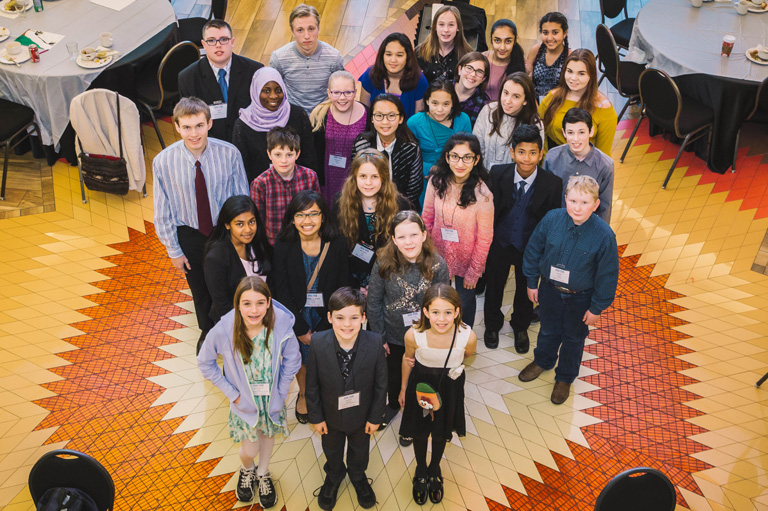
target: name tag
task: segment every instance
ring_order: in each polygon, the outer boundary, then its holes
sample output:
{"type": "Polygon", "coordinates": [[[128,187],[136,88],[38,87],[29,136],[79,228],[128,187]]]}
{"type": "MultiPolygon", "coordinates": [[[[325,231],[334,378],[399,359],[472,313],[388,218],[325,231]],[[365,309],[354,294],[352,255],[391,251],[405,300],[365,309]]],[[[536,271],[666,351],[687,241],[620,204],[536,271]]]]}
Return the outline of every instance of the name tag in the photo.
{"type": "Polygon", "coordinates": [[[330,155],[329,160],[329,165],[334,167],[341,168],[346,168],[346,166],[347,158],[339,155],[330,155]]]}
{"type": "Polygon", "coordinates": [[[320,307],[320,308],[324,307],[323,294],[321,293],[307,293],[307,296],[305,306],[308,307],[320,307]]]}
{"type": "Polygon", "coordinates": [[[565,284],[569,284],[569,276],[570,272],[566,270],[552,266],[551,265],[550,277],[549,275],[550,280],[558,282],[565,284]]]}
{"type": "Polygon", "coordinates": [[[211,105],[209,105],[212,120],[226,119],[227,115],[227,104],[225,103],[218,102],[211,105]]]}
{"type": "Polygon", "coordinates": [[[458,243],[459,241],[458,231],[454,229],[441,228],[441,235],[443,240],[445,241],[458,243]]]}
{"type": "Polygon", "coordinates": [[[421,313],[419,312],[413,312],[411,313],[403,314],[403,320],[404,326],[409,327],[413,326],[413,323],[419,321],[421,313]]]}
{"type": "Polygon", "coordinates": [[[374,254],[373,250],[358,243],[352,251],[352,255],[365,262],[369,263],[372,258],[374,254]]]}
{"type": "Polygon", "coordinates": [[[342,410],[354,407],[359,406],[360,402],[360,391],[349,394],[339,396],[338,401],[338,409],[342,410]]]}
{"type": "Polygon", "coordinates": [[[251,383],[251,389],[254,396],[269,396],[271,392],[270,385],[267,383],[251,383]]]}

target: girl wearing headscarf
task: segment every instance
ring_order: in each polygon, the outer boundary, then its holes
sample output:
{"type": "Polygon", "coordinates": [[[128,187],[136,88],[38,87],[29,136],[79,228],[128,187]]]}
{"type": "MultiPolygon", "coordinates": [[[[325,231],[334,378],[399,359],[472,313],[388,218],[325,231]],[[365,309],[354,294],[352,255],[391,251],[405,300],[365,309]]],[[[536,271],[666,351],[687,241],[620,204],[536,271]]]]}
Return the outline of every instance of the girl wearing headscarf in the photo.
{"type": "Polygon", "coordinates": [[[271,162],[267,152],[266,132],[275,127],[290,127],[298,133],[301,141],[297,164],[315,170],[317,165],[311,125],[307,114],[302,108],[290,103],[284,82],[278,71],[270,67],[262,67],[254,74],[250,88],[251,104],[246,108],[240,110],[239,118],[235,123],[233,133],[233,144],[240,150],[249,183],[268,168],[271,162]]]}

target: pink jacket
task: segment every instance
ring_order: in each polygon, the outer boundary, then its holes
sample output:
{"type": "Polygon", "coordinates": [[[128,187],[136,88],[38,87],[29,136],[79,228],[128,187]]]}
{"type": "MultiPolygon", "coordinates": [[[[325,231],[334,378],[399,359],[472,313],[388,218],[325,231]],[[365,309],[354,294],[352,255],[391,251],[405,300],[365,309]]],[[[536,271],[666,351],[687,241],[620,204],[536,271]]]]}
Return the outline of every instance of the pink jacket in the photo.
{"type": "MultiPolygon", "coordinates": [[[[430,179],[427,187],[422,216],[426,226],[439,252],[446,260],[452,277],[457,275],[464,278],[467,284],[475,284],[484,271],[487,257],[493,237],[494,206],[492,194],[484,182],[479,183],[475,190],[477,201],[466,208],[459,208],[458,203],[461,187],[451,184],[443,199],[437,196],[435,189],[430,179]],[[458,235],[458,242],[446,241],[443,236],[443,229],[456,231],[458,235]]],[[[445,231],[446,237],[450,238],[453,233],[445,231]]]]}

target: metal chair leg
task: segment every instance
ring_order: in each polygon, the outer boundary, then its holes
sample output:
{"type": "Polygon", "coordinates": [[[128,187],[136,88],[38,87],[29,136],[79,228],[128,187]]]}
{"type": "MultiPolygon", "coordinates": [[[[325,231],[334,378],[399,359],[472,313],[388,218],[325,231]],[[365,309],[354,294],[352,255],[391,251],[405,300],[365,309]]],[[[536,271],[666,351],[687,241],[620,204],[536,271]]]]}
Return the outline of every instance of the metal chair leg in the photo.
{"type": "Polygon", "coordinates": [[[768,379],[768,373],[767,373],[757,381],[755,386],[758,388],[768,379]]]}
{"type": "Polygon", "coordinates": [[[163,138],[161,134],[155,117],[152,109],[145,103],[141,103],[147,110],[150,116],[155,130],[162,148],[162,149],[166,149],[163,138]]]}
{"type": "Polygon", "coordinates": [[[147,196],[146,182],[143,186],[143,191],[142,189],[143,197],[146,198],[147,196]]]}
{"type": "Polygon", "coordinates": [[[625,104],[620,113],[617,119],[617,122],[621,121],[622,118],[627,109],[630,105],[632,102],[632,100],[628,100],[625,104]]]}
{"type": "Polygon", "coordinates": [[[625,148],[620,159],[620,161],[622,164],[624,160],[638,129],[643,117],[642,112],[640,117],[639,117],[625,148]]]}
{"type": "Polygon", "coordinates": [[[604,72],[598,82],[598,88],[602,82],[603,81],[605,77],[605,73],[604,72]]]}
{"type": "Polygon", "coordinates": [[[85,195],[84,188],[83,174],[82,170],[81,161],[78,157],[78,165],[79,177],[81,192],[81,199],[83,204],[86,204],[87,202],[85,195]]]}
{"type": "Polygon", "coordinates": [[[684,149],[689,142],[690,141],[691,133],[686,135],[683,141],[675,159],[670,169],[662,186],[662,189],[665,189],[678,162],[681,156],[684,149]]]}

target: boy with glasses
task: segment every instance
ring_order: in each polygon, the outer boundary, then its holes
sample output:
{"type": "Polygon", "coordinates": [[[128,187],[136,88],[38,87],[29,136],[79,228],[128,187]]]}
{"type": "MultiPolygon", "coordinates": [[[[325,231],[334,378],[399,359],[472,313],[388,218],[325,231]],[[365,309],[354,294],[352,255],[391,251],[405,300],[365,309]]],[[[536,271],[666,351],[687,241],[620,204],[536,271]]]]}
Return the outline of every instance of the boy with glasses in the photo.
{"type": "Polygon", "coordinates": [[[214,125],[210,131],[211,137],[231,142],[234,124],[238,117],[239,110],[251,104],[250,87],[253,75],[263,64],[233,53],[234,39],[230,25],[222,20],[212,19],[203,26],[202,40],[205,57],[181,71],[178,78],[179,91],[182,97],[198,97],[209,105],[214,125]]]}

